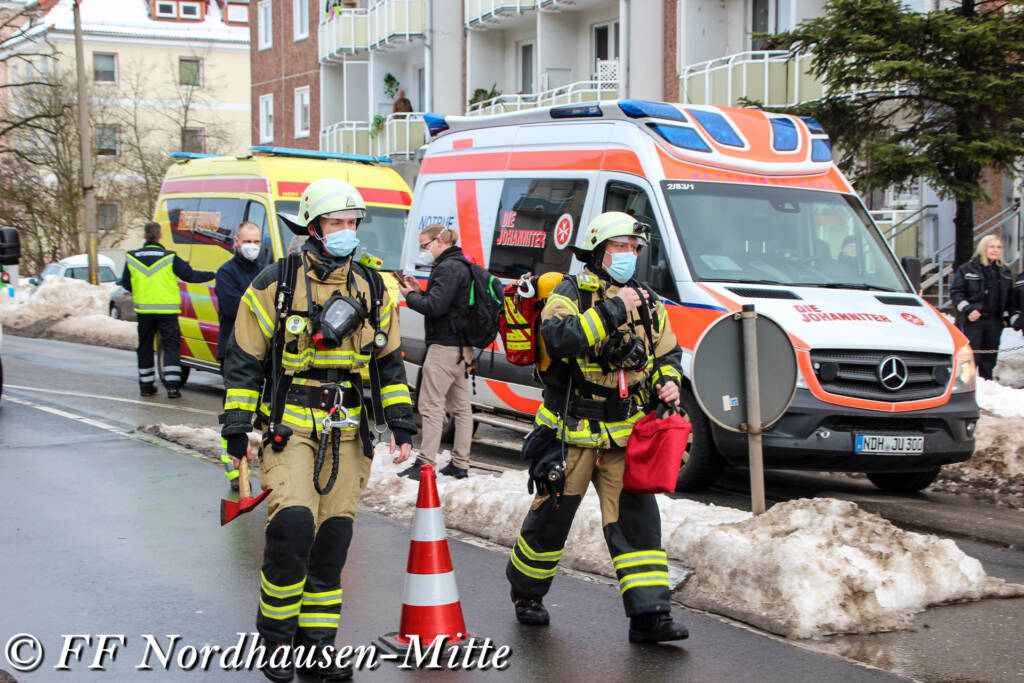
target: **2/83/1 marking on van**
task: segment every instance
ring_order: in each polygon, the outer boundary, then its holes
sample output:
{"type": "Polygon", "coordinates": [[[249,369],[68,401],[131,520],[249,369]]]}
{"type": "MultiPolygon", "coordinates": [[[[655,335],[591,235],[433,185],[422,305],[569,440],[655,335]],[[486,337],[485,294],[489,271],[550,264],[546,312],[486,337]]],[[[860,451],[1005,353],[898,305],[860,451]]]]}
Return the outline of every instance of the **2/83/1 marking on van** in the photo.
{"type": "Polygon", "coordinates": [[[855,452],[861,453],[910,454],[922,454],[924,450],[924,436],[916,436],[874,435],[857,434],[855,438],[855,452]]]}

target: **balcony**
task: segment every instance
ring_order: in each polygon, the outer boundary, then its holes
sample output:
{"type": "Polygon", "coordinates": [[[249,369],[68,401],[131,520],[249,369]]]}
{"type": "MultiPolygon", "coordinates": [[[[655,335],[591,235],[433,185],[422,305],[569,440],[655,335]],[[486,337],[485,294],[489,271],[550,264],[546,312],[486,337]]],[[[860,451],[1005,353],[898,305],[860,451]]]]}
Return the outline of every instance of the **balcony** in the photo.
{"type": "Polygon", "coordinates": [[[360,121],[342,121],[326,127],[320,132],[320,150],[328,152],[358,154],[399,158],[413,158],[420,147],[428,141],[429,137],[422,113],[395,113],[386,117],[380,127],[375,130],[370,122],[360,121]]]}
{"type": "Polygon", "coordinates": [[[464,19],[466,28],[474,30],[484,30],[498,26],[503,20],[514,17],[518,17],[537,8],[538,0],[464,0],[464,19]]]}
{"type": "Polygon", "coordinates": [[[819,80],[809,73],[811,55],[799,55],[794,58],[786,51],[753,51],[739,53],[704,62],[686,66],[681,69],[681,102],[685,104],[698,104],[736,106],[741,98],[760,101],[764,106],[792,106],[804,101],[820,98],[823,94],[823,87],[819,80]]]}
{"type": "Polygon", "coordinates": [[[321,62],[339,61],[347,53],[352,54],[360,51],[374,49],[387,50],[425,35],[427,20],[426,0],[382,0],[365,9],[352,9],[334,8],[324,15],[318,29],[318,42],[319,58],[321,62]]]}
{"type": "Polygon", "coordinates": [[[470,105],[467,109],[467,115],[488,115],[519,111],[555,105],[583,103],[617,99],[618,81],[600,80],[576,82],[534,94],[516,95],[503,95],[470,105]]]}

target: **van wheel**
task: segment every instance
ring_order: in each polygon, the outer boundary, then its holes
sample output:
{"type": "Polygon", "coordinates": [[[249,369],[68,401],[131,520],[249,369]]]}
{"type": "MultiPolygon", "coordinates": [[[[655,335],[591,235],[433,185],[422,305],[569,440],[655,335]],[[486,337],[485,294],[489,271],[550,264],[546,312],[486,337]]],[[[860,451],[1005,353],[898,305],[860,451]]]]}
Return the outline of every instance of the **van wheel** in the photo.
{"type": "Polygon", "coordinates": [[[116,303],[111,303],[109,313],[110,317],[116,320],[121,319],[120,311],[116,303]]]}
{"type": "MultiPolygon", "coordinates": [[[[156,352],[156,366],[161,384],[165,384],[163,372],[163,359],[164,353],[159,334],[155,336],[156,352]]],[[[180,386],[184,388],[190,375],[191,367],[183,365],[179,359],[179,366],[181,367],[180,378],[180,386]]]]}
{"type": "Polygon", "coordinates": [[[940,468],[921,472],[897,473],[884,472],[866,473],[867,478],[877,487],[884,491],[902,493],[911,493],[920,491],[926,488],[934,482],[939,474],[940,468]]]}
{"type": "Polygon", "coordinates": [[[710,424],[689,388],[680,388],[680,405],[686,418],[692,426],[676,486],[676,491],[702,491],[713,485],[721,473],[723,462],[713,443],[710,424]]]}

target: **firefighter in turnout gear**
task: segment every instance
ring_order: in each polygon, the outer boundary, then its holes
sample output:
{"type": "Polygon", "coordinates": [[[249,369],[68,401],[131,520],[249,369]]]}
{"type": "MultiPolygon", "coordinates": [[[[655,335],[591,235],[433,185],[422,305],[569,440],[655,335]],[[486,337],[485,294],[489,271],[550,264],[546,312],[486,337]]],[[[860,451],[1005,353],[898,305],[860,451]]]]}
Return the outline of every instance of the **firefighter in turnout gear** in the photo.
{"type": "Polygon", "coordinates": [[[226,390],[222,433],[228,453],[236,460],[247,455],[247,433],[254,415],[263,432],[259,472],[261,487],[270,490],[256,625],[270,658],[262,672],[273,681],[290,681],[296,667],[329,680],[346,680],[353,670],[324,660],[325,646],[333,646],[343,601],[340,577],[351,539],[356,508],[371,471],[370,420],[380,411],[392,433],[392,453],[400,444],[402,456],[408,457],[416,428],[400,350],[398,318],[379,274],[356,259],[357,225],[366,214],[364,201],[352,184],[328,177],[311,183],[301,197],[298,222],[288,226],[310,236],[299,254],[281,260],[258,274],[243,296],[223,368],[226,390]],[[363,411],[360,369],[369,364],[375,406],[363,411]],[[279,650],[290,645],[290,657],[279,650]]]}
{"type": "Polygon", "coordinates": [[[161,228],[155,221],[144,225],[145,243],[142,248],[127,252],[121,285],[132,294],[134,306],[138,321],[138,340],[137,355],[140,391],[141,396],[153,396],[157,391],[155,384],[154,343],[155,336],[159,331],[162,350],[162,378],[169,398],[180,398],[181,372],[180,361],[181,341],[178,317],[182,305],[178,279],[191,283],[201,283],[214,279],[215,272],[193,270],[188,263],[160,244],[161,228]]]}
{"type": "Polygon", "coordinates": [[[593,219],[574,254],[587,266],[578,277],[568,276],[553,289],[541,314],[540,334],[553,363],[542,375],[544,391],[534,430],[524,442],[523,456],[531,460],[530,491],[536,484],[538,492],[524,521],[506,569],[518,621],[530,625],[548,624],[549,615],[541,599],[549,591],[574,515],[592,481],[600,501],[604,535],[615,568],[626,613],[630,619],[629,640],[633,642],[659,642],[686,638],[689,632],[670,617],[668,563],[661,542],[660,514],[653,494],[634,495],[623,490],[625,447],[634,424],[659,401],[670,406],[678,404],[681,352],[670,326],[664,305],[649,288],[633,280],[637,255],[649,240],[650,228],[624,212],[607,212],[593,219]]]}

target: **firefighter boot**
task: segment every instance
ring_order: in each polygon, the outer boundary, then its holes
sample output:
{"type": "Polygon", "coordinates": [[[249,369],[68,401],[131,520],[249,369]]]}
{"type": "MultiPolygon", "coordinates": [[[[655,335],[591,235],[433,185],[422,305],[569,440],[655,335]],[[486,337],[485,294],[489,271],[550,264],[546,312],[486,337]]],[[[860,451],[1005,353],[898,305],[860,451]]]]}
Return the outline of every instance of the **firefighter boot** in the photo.
{"type": "Polygon", "coordinates": [[[513,587],[511,590],[511,598],[514,604],[516,617],[519,622],[525,625],[547,625],[549,622],[549,613],[543,605],[541,599],[536,599],[528,598],[518,595],[513,587]]]}
{"type": "Polygon", "coordinates": [[[300,659],[299,672],[325,682],[345,681],[351,679],[353,675],[353,667],[347,662],[343,665],[339,665],[333,658],[336,654],[334,648],[326,648],[317,645],[305,638],[300,633],[296,638],[296,647],[302,646],[304,653],[300,659]],[[305,654],[312,651],[313,655],[305,654]]]}
{"type": "Polygon", "coordinates": [[[652,613],[635,616],[630,619],[629,641],[635,643],[653,643],[677,640],[682,640],[688,638],[688,630],[680,623],[675,622],[669,613],[652,613]]]}
{"type": "Polygon", "coordinates": [[[259,643],[265,647],[265,659],[261,664],[260,669],[266,678],[277,683],[286,683],[292,680],[294,676],[294,657],[291,645],[287,643],[274,643],[261,638],[259,643]],[[279,652],[283,647],[286,652],[279,652]]]}

